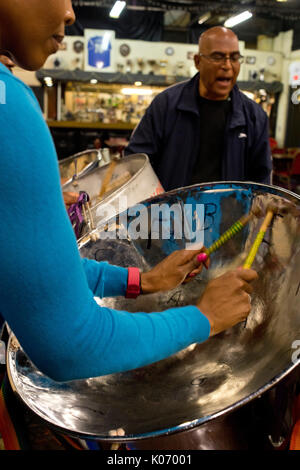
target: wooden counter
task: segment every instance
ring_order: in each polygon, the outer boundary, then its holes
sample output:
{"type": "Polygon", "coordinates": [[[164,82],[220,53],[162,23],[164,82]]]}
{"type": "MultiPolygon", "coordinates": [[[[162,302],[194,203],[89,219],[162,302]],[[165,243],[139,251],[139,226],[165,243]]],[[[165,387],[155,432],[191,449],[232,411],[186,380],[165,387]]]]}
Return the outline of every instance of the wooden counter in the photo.
{"type": "Polygon", "coordinates": [[[89,122],[67,121],[62,121],[48,120],[47,125],[51,128],[62,128],[85,129],[91,129],[124,130],[133,130],[137,124],[120,122],[114,123],[89,122]]]}

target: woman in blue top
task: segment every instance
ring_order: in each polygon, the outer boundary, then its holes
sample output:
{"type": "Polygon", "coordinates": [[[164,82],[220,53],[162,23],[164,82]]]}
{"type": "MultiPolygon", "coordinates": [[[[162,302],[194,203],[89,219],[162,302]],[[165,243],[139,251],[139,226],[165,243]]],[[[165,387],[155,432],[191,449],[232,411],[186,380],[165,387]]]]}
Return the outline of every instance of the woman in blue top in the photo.
{"type": "MultiPolygon", "coordinates": [[[[34,95],[28,87],[12,75],[6,67],[0,64],[0,83],[4,98],[0,105],[0,178],[1,184],[0,221],[0,311],[31,359],[40,370],[54,379],[60,381],[96,376],[136,368],[164,358],[195,342],[200,342],[246,318],[250,310],[251,281],[258,277],[254,270],[234,270],[211,282],[195,306],[175,308],[159,313],[132,314],[99,307],[93,297],[124,295],[127,289],[128,273],[127,269],[80,258],[75,237],[65,209],[61,190],[56,152],[48,129],[34,95]]],[[[10,56],[15,63],[28,70],[35,70],[41,67],[49,55],[56,52],[64,36],[65,26],[73,23],[75,19],[70,0],[0,0],[0,53],[10,56]]],[[[174,253],[151,271],[140,274],[143,294],[173,288],[184,280],[188,273],[200,267],[193,250],[174,253]]]]}

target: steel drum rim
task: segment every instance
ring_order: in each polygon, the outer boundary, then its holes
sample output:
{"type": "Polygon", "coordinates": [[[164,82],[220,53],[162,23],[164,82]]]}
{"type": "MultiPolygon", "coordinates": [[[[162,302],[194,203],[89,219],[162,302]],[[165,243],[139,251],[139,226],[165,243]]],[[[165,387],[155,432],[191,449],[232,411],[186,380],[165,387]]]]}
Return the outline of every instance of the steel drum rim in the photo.
{"type": "MultiPolygon", "coordinates": [[[[265,188],[269,188],[271,193],[277,194],[278,191],[286,194],[293,197],[300,202],[300,195],[297,194],[289,190],[275,185],[259,183],[255,182],[247,181],[237,181],[233,180],[223,181],[220,180],[207,183],[202,183],[181,187],[170,190],[149,198],[143,200],[138,204],[141,204],[150,200],[160,199],[162,196],[175,194],[179,191],[192,189],[197,187],[203,189],[207,189],[215,187],[219,190],[222,189],[215,186],[219,185],[224,186],[224,191],[230,189],[231,186],[240,186],[242,190],[244,186],[245,187],[249,187],[250,184],[252,189],[265,188]]],[[[148,155],[144,154],[148,159],[148,155]]],[[[106,223],[110,221],[107,219],[106,223]]]]}
{"type": "MultiPolygon", "coordinates": [[[[16,338],[12,331],[9,338],[6,355],[7,373],[10,384],[13,391],[16,395],[32,412],[36,414],[48,425],[55,429],[58,429],[62,432],[80,438],[92,439],[102,441],[123,443],[137,441],[145,439],[160,437],[192,430],[202,425],[218,418],[223,417],[256,399],[275,386],[290,373],[300,366],[300,359],[295,363],[289,366],[279,374],[273,377],[268,384],[260,388],[255,392],[227,407],[213,414],[188,422],[187,424],[183,423],[173,427],[152,432],[137,434],[139,435],[126,435],[126,437],[118,436],[100,436],[93,433],[82,433],[67,429],[57,425],[55,425],[46,419],[39,411],[33,410],[19,393],[12,376],[10,364],[11,362],[11,357],[9,353],[11,342],[16,338]]],[[[20,350],[20,344],[18,348],[20,350]]]]}
{"type": "MultiPolygon", "coordinates": [[[[99,153],[99,150],[97,149],[86,149],[86,150],[75,154],[71,156],[61,160],[57,163],[59,163],[59,167],[63,164],[71,162],[84,155],[88,155],[94,153],[99,153]]],[[[62,184],[62,189],[63,189],[65,185],[69,184],[72,182],[75,175],[74,175],[71,177],[66,181],[62,184]]],[[[79,179],[80,178],[80,174],[79,172],[78,178],[79,179]]],[[[84,172],[84,169],[81,171],[84,172]]],[[[89,162],[92,163],[94,162],[89,162]]]]}
{"type": "MultiPolygon", "coordinates": [[[[133,160],[132,156],[136,160],[140,157],[145,157],[142,167],[133,175],[131,175],[130,179],[119,188],[116,189],[113,194],[114,196],[119,193],[119,192],[125,188],[137,178],[144,169],[146,165],[151,163],[150,162],[149,157],[145,154],[143,153],[139,153],[141,154],[134,154],[126,156],[117,161],[117,163],[121,163],[125,162],[125,163],[129,160],[133,160]]],[[[103,169],[107,168],[110,164],[111,163],[107,163],[107,164],[100,167],[93,169],[90,173],[89,171],[89,175],[91,175],[99,171],[99,169],[103,169]]],[[[100,203],[103,203],[108,200],[112,195],[110,194],[102,199],[100,203]]],[[[66,185],[69,185],[72,181],[71,177],[67,182],[62,185],[62,189],[64,189],[66,185]]],[[[76,180],[76,181],[80,180],[80,176],[76,180]]]]}
{"type": "MultiPolygon", "coordinates": [[[[215,187],[216,185],[220,185],[224,186],[224,190],[228,190],[232,184],[234,185],[242,187],[244,186],[249,187],[250,184],[252,189],[259,188],[259,187],[264,188],[269,188],[273,194],[277,194],[278,191],[285,193],[291,196],[300,201],[300,195],[297,194],[287,189],[274,185],[254,182],[248,181],[239,181],[232,180],[228,181],[212,181],[214,182],[196,184],[188,186],[177,188],[164,193],[162,194],[174,194],[181,190],[192,189],[198,187],[202,189],[205,188],[215,187]],[[226,189],[225,186],[229,186],[226,189]]],[[[221,189],[220,187],[215,189],[221,189]]],[[[152,197],[148,199],[153,199],[152,197]]],[[[158,197],[162,195],[158,195],[158,197]]]]}
{"type": "Polygon", "coordinates": [[[99,152],[99,150],[97,149],[86,149],[86,150],[79,152],[66,158],[59,161],[59,164],[71,162],[73,160],[85,154],[87,154],[99,152]]]}

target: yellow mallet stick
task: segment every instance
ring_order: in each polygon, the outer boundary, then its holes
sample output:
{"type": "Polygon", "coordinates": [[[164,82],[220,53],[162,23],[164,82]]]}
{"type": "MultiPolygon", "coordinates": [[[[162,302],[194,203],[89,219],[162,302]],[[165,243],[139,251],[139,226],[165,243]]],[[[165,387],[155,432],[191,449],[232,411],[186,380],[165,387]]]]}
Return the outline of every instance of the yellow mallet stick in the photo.
{"type": "Polygon", "coordinates": [[[263,239],[267,229],[271,222],[274,215],[274,213],[272,210],[268,210],[265,218],[257,235],[255,240],[245,261],[243,267],[245,269],[250,269],[263,239]]]}

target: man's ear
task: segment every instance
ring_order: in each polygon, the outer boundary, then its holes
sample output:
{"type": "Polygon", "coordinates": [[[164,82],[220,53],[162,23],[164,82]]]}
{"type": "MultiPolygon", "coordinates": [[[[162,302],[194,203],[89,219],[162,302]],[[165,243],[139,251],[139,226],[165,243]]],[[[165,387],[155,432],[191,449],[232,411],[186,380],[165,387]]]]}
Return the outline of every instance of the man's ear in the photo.
{"type": "Polygon", "coordinates": [[[195,54],[194,57],[194,63],[197,70],[199,70],[200,62],[200,58],[199,54],[195,54]]]}

